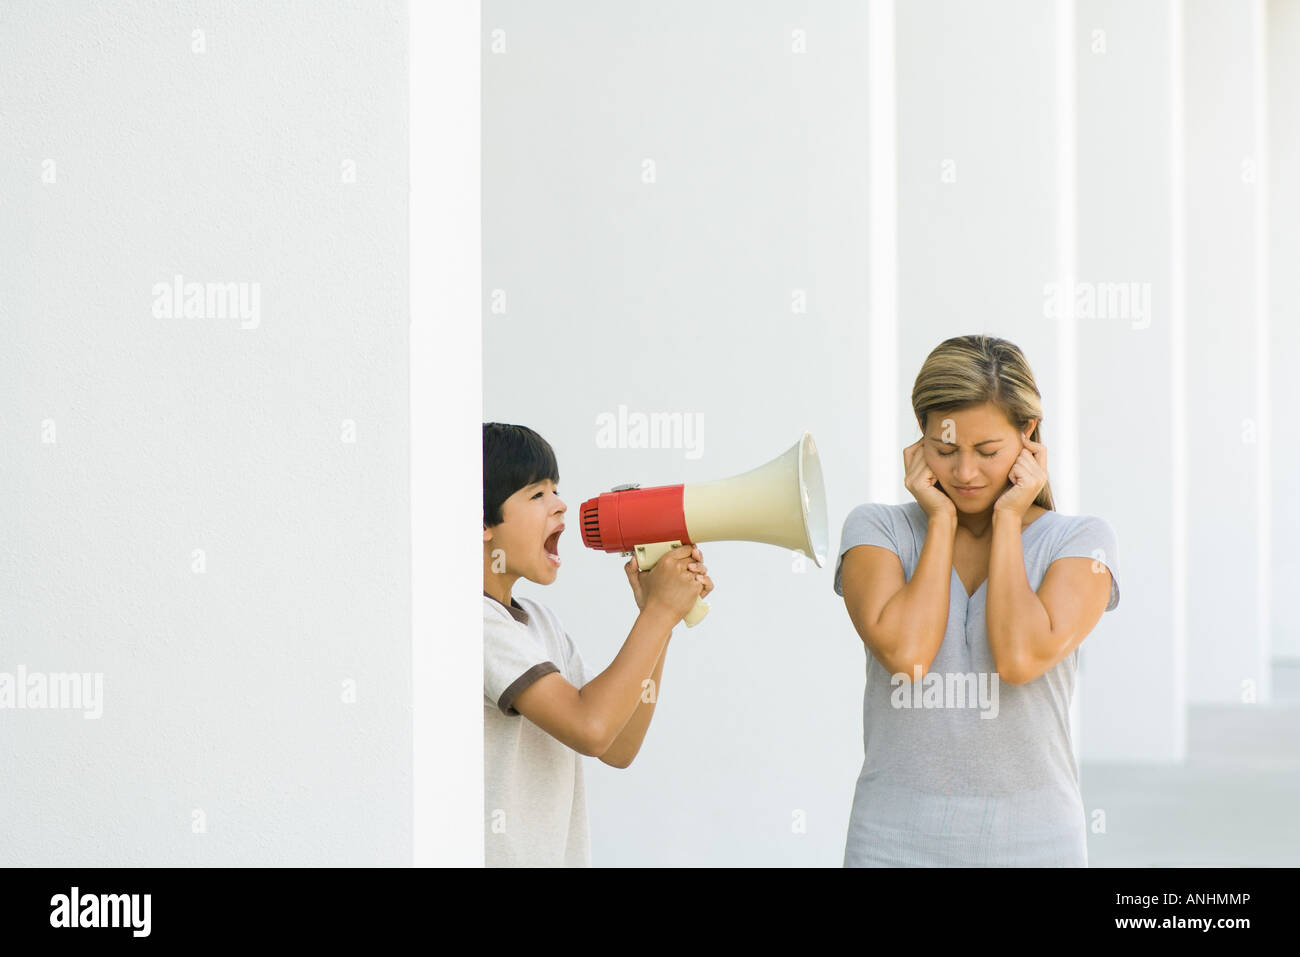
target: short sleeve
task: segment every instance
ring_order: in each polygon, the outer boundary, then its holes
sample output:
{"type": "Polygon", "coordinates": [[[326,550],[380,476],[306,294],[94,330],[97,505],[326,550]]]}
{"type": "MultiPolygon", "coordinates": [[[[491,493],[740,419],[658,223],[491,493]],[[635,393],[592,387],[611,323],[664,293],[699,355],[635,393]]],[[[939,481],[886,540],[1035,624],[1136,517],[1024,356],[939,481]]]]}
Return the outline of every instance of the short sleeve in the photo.
{"type": "Polygon", "coordinates": [[[1105,519],[1095,516],[1079,516],[1074,519],[1073,524],[1052,554],[1052,561],[1067,557],[1083,557],[1094,559],[1094,571],[1100,572],[1102,565],[1111,573],[1111,590],[1106,612],[1114,609],[1119,603],[1118,569],[1118,547],[1116,532],[1105,519]]]}
{"type": "Polygon", "coordinates": [[[595,677],[595,673],[588,667],[576,644],[567,632],[563,632],[569,664],[570,673],[580,676],[580,688],[595,677]]]}
{"type": "Polygon", "coordinates": [[[889,506],[878,503],[865,503],[854,508],[846,518],[841,533],[838,557],[834,574],[833,587],[836,594],[842,596],[842,566],[844,554],[852,548],[861,545],[874,545],[888,548],[901,558],[900,548],[891,518],[889,506]]]}
{"type": "Polygon", "coordinates": [[[542,676],[560,670],[540,642],[524,627],[517,622],[485,611],[483,637],[485,698],[507,715],[519,715],[512,705],[519,694],[542,676]]]}

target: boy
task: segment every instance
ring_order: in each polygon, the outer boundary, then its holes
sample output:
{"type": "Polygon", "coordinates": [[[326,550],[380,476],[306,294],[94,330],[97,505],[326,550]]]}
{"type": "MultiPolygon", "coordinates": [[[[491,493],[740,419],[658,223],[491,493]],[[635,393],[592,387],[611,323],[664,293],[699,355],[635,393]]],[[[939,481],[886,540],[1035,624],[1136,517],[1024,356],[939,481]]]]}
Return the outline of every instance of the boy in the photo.
{"type": "Polygon", "coordinates": [[[640,613],[615,660],[599,675],[589,670],[556,615],[538,600],[511,597],[513,584],[521,577],[544,586],[555,582],[561,562],[558,553],[567,505],[558,497],[558,466],[551,446],[537,433],[521,425],[483,424],[484,531],[484,676],[485,846],[487,866],[590,866],[590,854],[581,754],[598,757],[612,767],[627,768],[639,750],[655,708],[666,649],[672,629],[713,586],[698,547],[684,545],[666,554],[650,572],[641,572],[633,558],[624,567],[640,613]]]}

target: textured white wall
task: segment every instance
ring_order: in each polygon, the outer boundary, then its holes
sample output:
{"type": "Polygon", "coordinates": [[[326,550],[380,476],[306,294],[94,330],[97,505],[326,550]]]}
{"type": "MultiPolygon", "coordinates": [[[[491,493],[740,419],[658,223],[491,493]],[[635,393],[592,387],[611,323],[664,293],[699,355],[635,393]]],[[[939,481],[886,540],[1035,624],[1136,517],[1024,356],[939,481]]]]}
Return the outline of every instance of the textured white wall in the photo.
{"type": "Polygon", "coordinates": [[[103,716],[92,721],[66,709],[0,710],[0,862],[6,865],[403,864],[411,854],[407,312],[406,6],[402,2],[285,4],[4,4],[0,9],[0,329],[0,581],[0,671],[103,673],[103,716]],[[154,287],[180,274],[186,282],[237,282],[261,294],[257,317],[159,317],[154,287]]]}

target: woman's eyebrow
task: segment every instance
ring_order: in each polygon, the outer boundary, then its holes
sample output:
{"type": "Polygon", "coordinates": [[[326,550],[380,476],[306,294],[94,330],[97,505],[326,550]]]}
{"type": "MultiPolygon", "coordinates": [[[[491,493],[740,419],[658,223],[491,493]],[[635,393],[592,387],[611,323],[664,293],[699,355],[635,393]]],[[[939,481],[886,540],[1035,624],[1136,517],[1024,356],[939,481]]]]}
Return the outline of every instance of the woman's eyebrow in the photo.
{"type": "MultiPolygon", "coordinates": [[[[1004,440],[996,437],[973,444],[977,447],[995,442],[1000,442],[1004,440]]],[[[942,444],[956,447],[956,443],[949,442],[933,437],[927,437],[934,441],[942,444]]]]}

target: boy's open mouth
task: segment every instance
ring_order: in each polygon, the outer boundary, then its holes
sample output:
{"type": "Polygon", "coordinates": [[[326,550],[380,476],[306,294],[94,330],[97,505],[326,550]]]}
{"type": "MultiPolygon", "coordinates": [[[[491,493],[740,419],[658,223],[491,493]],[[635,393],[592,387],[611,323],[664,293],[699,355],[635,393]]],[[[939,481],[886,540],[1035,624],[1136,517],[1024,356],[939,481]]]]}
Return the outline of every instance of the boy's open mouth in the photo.
{"type": "Polygon", "coordinates": [[[556,567],[561,566],[561,561],[558,555],[558,542],[561,535],[564,530],[565,526],[561,525],[544,541],[544,547],[548,560],[556,567]]]}

